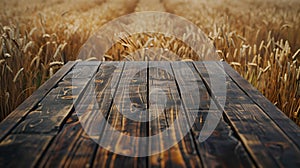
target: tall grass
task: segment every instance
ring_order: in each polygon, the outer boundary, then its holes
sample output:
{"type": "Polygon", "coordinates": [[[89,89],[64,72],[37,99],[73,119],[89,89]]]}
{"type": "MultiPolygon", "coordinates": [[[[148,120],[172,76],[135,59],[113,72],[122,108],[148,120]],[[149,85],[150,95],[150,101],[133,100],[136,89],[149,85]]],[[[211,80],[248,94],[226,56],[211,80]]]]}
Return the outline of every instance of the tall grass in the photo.
{"type": "Polygon", "coordinates": [[[167,11],[185,17],[200,27],[203,31],[207,33],[218,50],[219,55],[230,64],[245,78],[286,114],[297,123],[300,124],[300,67],[300,2],[291,0],[287,1],[272,0],[264,1],[252,1],[248,0],[236,1],[217,0],[209,1],[164,0],[164,4],[167,11]]]}
{"type": "MultiPolygon", "coordinates": [[[[264,1],[236,0],[232,1],[222,0],[203,1],[189,0],[157,0],[153,1],[139,0],[108,0],[92,1],[78,0],[74,1],[62,0],[50,0],[45,3],[38,1],[32,3],[22,0],[16,1],[1,2],[0,23],[1,42],[0,49],[0,86],[0,119],[4,118],[19,104],[68,61],[75,59],[82,44],[102,25],[108,21],[119,16],[136,11],[152,10],[170,12],[185,17],[194,23],[207,33],[217,49],[220,56],[234,67],[239,73],[256,87],[270,100],[280,108],[283,112],[300,125],[300,90],[299,85],[300,72],[299,68],[300,60],[300,3],[296,1],[264,1]]],[[[148,44],[150,39],[156,39],[150,45],[159,47],[165,43],[164,48],[176,52],[183,59],[196,59],[185,44],[175,39],[167,38],[160,34],[135,34],[112,47],[106,54],[105,60],[114,60],[125,59],[132,60],[143,59],[134,57],[129,58],[128,54],[143,47],[148,44]]],[[[167,57],[154,58],[154,60],[167,60],[172,59],[167,57]]]]}
{"type": "Polygon", "coordinates": [[[1,43],[0,48],[1,57],[0,55],[0,83],[1,87],[0,94],[0,120],[6,116],[26,98],[68,61],[76,58],[79,49],[92,33],[109,20],[134,11],[137,1],[133,0],[125,1],[121,0],[91,1],[87,2],[83,0],[71,1],[50,0],[45,3],[38,1],[35,3],[29,3],[25,1],[8,1],[10,2],[1,1],[1,9],[0,22],[1,20],[0,31],[1,35],[0,40],[1,43]]]}

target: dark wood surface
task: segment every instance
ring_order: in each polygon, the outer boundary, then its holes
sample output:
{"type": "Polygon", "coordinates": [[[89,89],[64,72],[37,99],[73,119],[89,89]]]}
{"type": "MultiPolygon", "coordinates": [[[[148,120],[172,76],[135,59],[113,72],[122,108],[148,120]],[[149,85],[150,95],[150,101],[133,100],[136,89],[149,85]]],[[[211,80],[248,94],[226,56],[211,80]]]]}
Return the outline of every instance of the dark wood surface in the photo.
{"type": "Polygon", "coordinates": [[[254,88],[225,62],[212,62],[69,62],[5,119],[0,124],[0,167],[273,167],[300,167],[300,128],[254,88]],[[128,152],[136,156],[142,153],[143,157],[131,157],[118,154],[101,146],[101,142],[106,142],[113,149],[128,152]],[[128,135],[138,137],[156,137],[145,141],[138,141],[134,144],[126,139],[128,135]],[[213,89],[213,82],[224,79],[225,90],[218,91],[213,89]],[[215,126],[206,140],[201,141],[198,137],[204,134],[202,130],[210,126],[215,126]],[[109,130],[111,126],[121,133],[117,138],[109,130]],[[168,140],[160,133],[168,129],[168,140]],[[88,129],[82,126],[82,120],[89,124],[88,129]],[[163,150],[169,143],[173,144],[169,149],[163,150]],[[224,71],[223,78],[220,78],[220,71],[224,71]],[[134,119],[143,119],[148,121],[141,122],[134,119]]]}

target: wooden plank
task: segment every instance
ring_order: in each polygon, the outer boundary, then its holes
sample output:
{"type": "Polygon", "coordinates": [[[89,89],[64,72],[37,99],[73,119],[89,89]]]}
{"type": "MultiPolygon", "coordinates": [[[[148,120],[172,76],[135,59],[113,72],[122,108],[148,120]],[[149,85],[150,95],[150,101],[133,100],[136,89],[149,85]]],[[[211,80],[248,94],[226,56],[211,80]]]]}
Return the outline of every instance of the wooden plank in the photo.
{"type": "MultiPolygon", "coordinates": [[[[166,141],[161,133],[161,132],[166,130],[168,126],[166,115],[164,111],[165,107],[161,105],[159,101],[158,102],[157,104],[152,104],[149,108],[149,119],[151,120],[149,123],[149,136],[153,136],[158,135],[149,140],[149,154],[152,153],[158,153],[153,155],[149,156],[149,160],[148,167],[171,167],[171,162],[167,159],[170,158],[170,152],[166,151],[163,152],[164,145],[164,143],[162,143],[166,141]]],[[[156,86],[160,89],[164,89],[162,91],[166,93],[171,92],[165,88],[169,82],[174,82],[174,78],[169,74],[164,71],[157,68],[155,69],[151,68],[149,72],[149,76],[148,87],[152,90],[151,88],[155,89],[156,86]]],[[[163,97],[166,98],[165,95],[153,94],[149,93],[149,101],[154,101],[151,99],[156,99],[162,101],[162,104],[166,103],[165,99],[164,101],[160,100],[162,96],[163,97]]]]}
{"type": "Polygon", "coordinates": [[[256,89],[243,78],[233,69],[225,62],[220,63],[224,68],[226,72],[238,86],[241,90],[245,92],[247,96],[249,96],[253,102],[254,102],[280,127],[282,131],[286,133],[296,145],[300,148],[300,131],[299,126],[298,126],[292,121],[282,112],[268,100],[256,89]]]}
{"type": "MultiPolygon", "coordinates": [[[[26,157],[19,160],[20,161],[13,164],[20,165],[25,164],[31,165],[35,165],[46,149],[51,140],[59,130],[58,128],[62,126],[63,122],[68,115],[72,108],[73,98],[75,102],[79,96],[73,97],[67,94],[58,94],[62,92],[67,93],[72,92],[72,89],[77,89],[70,86],[65,88],[65,83],[66,79],[65,78],[61,81],[64,83],[63,85],[57,84],[55,88],[53,88],[45,98],[38,104],[42,105],[29,113],[25,118],[13,131],[18,136],[22,137],[22,143],[26,144],[28,145],[19,145],[17,153],[22,153],[19,155],[25,155],[24,151],[31,151],[35,154],[32,156],[36,159],[29,159],[25,161],[26,157]],[[48,139],[44,141],[40,141],[42,135],[47,135],[48,139]],[[62,107],[60,103],[64,103],[62,107]],[[63,89],[68,89],[67,92],[63,89]],[[41,143],[34,143],[39,142],[41,143]]],[[[85,85],[83,85],[78,93],[79,95],[84,89],[85,85]]],[[[89,80],[87,77],[85,80],[87,85],[89,80]]],[[[14,162],[14,160],[10,159],[9,162],[14,162]]]]}
{"type": "MultiPolygon", "coordinates": [[[[105,129],[99,141],[102,146],[110,147],[114,152],[114,153],[111,152],[102,148],[98,148],[93,166],[98,167],[146,167],[147,161],[146,157],[129,157],[122,155],[116,153],[123,152],[127,152],[132,155],[137,154],[143,152],[148,149],[144,147],[148,144],[134,144],[134,142],[126,140],[127,135],[136,136],[146,136],[146,124],[126,118],[129,116],[123,116],[131,110],[132,106],[136,106],[134,108],[144,109],[147,104],[147,62],[126,62],[120,81],[117,88],[113,103],[110,109],[109,115],[107,119],[105,129]],[[113,133],[112,129],[116,130],[113,133]]],[[[107,111],[106,107],[101,107],[101,110],[107,111]]],[[[136,113],[136,116],[142,117],[141,113],[136,113]]]]}
{"type": "Polygon", "coordinates": [[[90,151],[94,151],[97,146],[97,143],[91,139],[89,135],[88,135],[84,132],[82,132],[80,136],[77,140],[74,145],[71,149],[70,153],[69,153],[64,166],[69,167],[91,167],[91,166],[93,159],[93,152],[90,151]]]}
{"type": "Polygon", "coordinates": [[[52,78],[51,78],[46,82],[36,91],[19,106],[8,116],[0,123],[0,141],[2,141],[11,131],[15,126],[19,124],[19,123],[29,112],[29,111],[33,109],[43,97],[49,93],[49,92],[57,83],[59,81],[63,78],[76,63],[74,62],[68,62],[67,64],[62,67],[59,71],[54,74],[52,78]]]}
{"type": "Polygon", "coordinates": [[[74,102],[84,90],[86,86],[89,82],[91,78],[96,72],[101,62],[97,62],[99,63],[93,66],[88,66],[90,71],[89,72],[89,77],[82,73],[75,76],[76,72],[84,71],[86,66],[81,66],[76,65],[63,79],[63,85],[60,85],[60,81],[57,86],[52,89],[47,96],[43,98],[35,110],[30,112],[24,119],[13,131],[15,133],[57,133],[61,127],[66,118],[70,113],[73,107],[74,102]],[[77,85],[77,79],[83,79],[84,83],[80,82],[80,85],[77,85]],[[73,79],[68,78],[69,74],[73,74],[73,79]],[[68,81],[68,84],[65,82],[68,81]]]}
{"type": "MultiPolygon", "coordinates": [[[[82,103],[84,109],[84,104],[89,104],[86,114],[80,114],[81,118],[82,118],[81,122],[86,119],[84,122],[90,127],[84,129],[85,132],[77,142],[78,145],[70,152],[71,156],[67,159],[66,164],[71,167],[78,166],[82,167],[88,165],[93,165],[94,156],[96,151],[98,147],[94,141],[98,141],[99,137],[103,135],[102,134],[107,116],[110,108],[114,93],[116,89],[123,67],[123,63],[113,62],[106,62],[100,69],[95,78],[94,85],[95,95],[93,95],[91,100],[83,100],[87,102],[82,103]],[[100,115],[104,115],[101,119],[100,115]]],[[[83,97],[89,99],[91,95],[87,95],[83,97]]]]}
{"type": "MultiPolygon", "coordinates": [[[[77,115],[86,115],[86,118],[93,118],[96,120],[94,122],[102,123],[97,116],[100,112],[97,106],[98,105],[103,108],[109,109],[112,99],[111,95],[114,91],[123,67],[123,63],[113,62],[103,62],[100,67],[98,72],[93,80],[90,85],[95,85],[92,87],[88,87],[80,102],[78,102],[79,106],[74,110],[76,110],[68,120],[67,123],[62,130],[54,140],[49,149],[43,158],[41,162],[40,166],[45,167],[59,167],[66,166],[70,167],[74,166],[78,167],[88,167],[92,165],[93,158],[94,152],[97,148],[97,144],[87,135],[80,122],[77,115]],[[96,92],[96,95],[89,95],[93,92],[93,88],[96,92]],[[109,88],[110,85],[113,88],[109,88]]],[[[103,112],[104,115],[109,112],[103,112]]]]}
{"type": "Polygon", "coordinates": [[[51,144],[51,145],[42,158],[41,162],[38,166],[45,167],[63,167],[69,154],[80,137],[82,133],[82,127],[80,123],[76,114],[75,112],[67,121],[60,133],[56,136],[51,144]]]}
{"type": "Polygon", "coordinates": [[[279,167],[296,167],[300,165],[300,153],[298,148],[292,142],[275,124],[271,119],[267,117],[259,107],[253,104],[237,104],[232,103],[224,110],[230,119],[232,124],[236,129],[240,137],[248,150],[251,154],[255,161],[260,165],[264,167],[268,166],[279,167]]]}
{"type": "Polygon", "coordinates": [[[98,66],[99,65],[99,61],[78,61],[77,66],[98,66]]]}
{"type": "Polygon", "coordinates": [[[176,80],[170,64],[169,62],[149,62],[149,104],[150,118],[153,118],[149,127],[151,129],[150,136],[160,135],[150,142],[151,150],[157,151],[161,150],[164,152],[151,156],[150,157],[150,167],[201,167],[201,163],[195,147],[192,135],[189,131],[189,128],[186,117],[185,112],[178,88],[176,84],[176,80]],[[165,151],[169,145],[171,148],[165,151]],[[163,133],[167,132],[167,134],[163,133]]]}
{"type": "Polygon", "coordinates": [[[217,110],[217,107],[213,106],[211,106],[211,98],[207,89],[199,75],[196,71],[191,62],[173,62],[172,64],[172,68],[176,77],[176,79],[180,92],[181,98],[182,98],[186,109],[192,111],[213,109],[217,110]]]}
{"type": "Polygon", "coordinates": [[[222,111],[218,110],[214,104],[210,105],[210,101],[214,101],[210,97],[208,92],[202,80],[191,62],[175,62],[171,64],[180,90],[182,101],[186,109],[188,120],[194,136],[195,145],[201,158],[202,163],[204,167],[214,167],[218,166],[223,167],[254,167],[254,164],[244,148],[232,133],[232,131],[228,124],[225,122],[222,116],[222,111]],[[204,125],[217,126],[212,131],[206,130],[207,126],[204,125]],[[210,137],[203,142],[199,141],[199,137],[204,138],[206,135],[210,137]],[[200,102],[205,102],[205,109],[201,108],[204,105],[200,102]]]}
{"type": "MultiPolygon", "coordinates": [[[[0,167],[32,167],[36,166],[47,167],[115,167],[210,167],[214,166],[231,167],[300,167],[300,151],[297,143],[298,129],[290,128],[292,139],[279,122],[286,122],[286,117],[281,121],[279,116],[271,116],[264,110],[277,109],[273,105],[265,101],[261,94],[257,96],[251,85],[241,79],[237,74],[233,75],[232,68],[229,74],[233,76],[226,76],[227,92],[226,97],[220,92],[211,90],[210,78],[219,78],[209,75],[202,63],[192,63],[178,62],[174,63],[162,62],[156,62],[102,63],[95,77],[92,71],[97,71],[98,67],[96,62],[81,62],[70,71],[64,73],[45,94],[43,98],[36,100],[29,100],[36,104],[19,116],[16,116],[18,123],[13,126],[6,125],[10,130],[3,135],[3,139],[0,143],[0,167]],[[126,157],[99,147],[93,139],[99,142],[103,141],[113,149],[119,149],[126,152],[149,153],[153,151],[159,151],[167,145],[167,141],[175,141],[183,135],[182,140],[167,151],[147,157],[126,157]],[[127,141],[126,136],[147,137],[156,135],[175,125],[175,130],[168,132],[170,138],[166,138],[160,135],[148,142],[138,143],[127,141]],[[201,143],[198,139],[207,122],[210,126],[218,123],[211,135],[207,140],[201,143]],[[220,101],[226,100],[224,114],[220,120],[209,120],[208,115],[215,115],[215,118],[219,118],[220,101]],[[117,134],[108,132],[108,125],[123,133],[117,139],[113,139],[117,134]],[[83,128],[79,119],[87,123],[88,129],[83,128]],[[211,95],[216,103],[210,110],[211,95]],[[148,122],[133,121],[137,119],[152,120],[148,122]],[[192,127],[192,131],[183,136],[185,131],[192,127]],[[177,118],[182,120],[178,124],[174,124],[177,118]],[[11,158],[19,158],[17,163],[11,158]],[[75,108],[71,108],[75,100],[75,108]],[[82,104],[76,107],[78,103],[82,104]]],[[[213,74],[217,74],[220,67],[217,62],[211,63],[207,66],[215,67],[213,74]]],[[[11,124],[14,118],[10,118],[11,124]]]]}
{"type": "Polygon", "coordinates": [[[37,162],[42,153],[46,148],[52,137],[48,135],[37,135],[11,134],[0,143],[0,167],[33,167],[37,162]]]}
{"type": "MultiPolygon", "coordinates": [[[[93,72],[96,72],[99,66],[100,62],[97,63],[99,64],[94,65],[90,65],[86,66],[82,63],[75,66],[72,70],[72,71],[67,74],[64,78],[67,79],[82,79],[91,78],[93,76],[93,72]]],[[[87,61],[86,63],[88,63],[87,61]]]]}
{"type": "MultiPolygon", "coordinates": [[[[258,166],[265,167],[294,167],[300,164],[300,152],[296,145],[285,135],[282,131],[257,105],[249,103],[250,104],[243,104],[236,102],[232,102],[230,97],[226,100],[229,102],[225,107],[225,115],[228,120],[247,150],[251,155],[252,158],[258,166]]],[[[206,66],[211,66],[215,68],[220,68],[216,62],[206,63],[206,66]]],[[[203,66],[203,63],[196,62],[195,64],[197,68],[203,66]]],[[[206,77],[203,77],[204,81],[206,80],[206,77]]],[[[231,77],[226,79],[231,80],[231,77]]],[[[201,70],[199,73],[201,74],[201,70]]]]}
{"type": "MultiPolygon", "coordinates": [[[[229,124],[221,117],[216,128],[214,130],[212,134],[205,141],[201,143],[197,140],[197,148],[200,154],[201,159],[204,167],[255,167],[255,163],[251,159],[245,148],[235,135],[229,124]]],[[[205,110],[201,110],[196,112],[196,116],[194,125],[192,130],[196,138],[200,135],[200,133],[203,129],[203,123],[208,121],[208,124],[214,124],[213,121],[207,119],[208,113],[211,113],[217,117],[219,112],[215,112],[211,111],[209,112],[205,110]]]]}

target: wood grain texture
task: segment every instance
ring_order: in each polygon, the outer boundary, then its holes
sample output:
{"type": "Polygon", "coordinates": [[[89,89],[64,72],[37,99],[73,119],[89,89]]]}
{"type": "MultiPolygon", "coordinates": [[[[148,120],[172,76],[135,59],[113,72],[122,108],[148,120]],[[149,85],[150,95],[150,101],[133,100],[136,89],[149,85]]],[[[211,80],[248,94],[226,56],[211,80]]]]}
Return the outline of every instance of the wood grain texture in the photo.
{"type": "Polygon", "coordinates": [[[65,119],[70,113],[73,107],[73,105],[85,88],[89,82],[91,78],[96,72],[100,64],[98,61],[98,64],[93,66],[86,66],[76,65],[62,80],[63,84],[58,83],[56,87],[52,88],[52,89],[38,104],[36,108],[27,115],[24,119],[13,131],[13,133],[49,133],[53,132],[56,133],[61,128],[63,123],[65,119]],[[78,84],[77,79],[81,79],[83,81],[78,84]],[[87,73],[81,73],[88,70],[88,76],[87,73]],[[70,74],[72,74],[73,78],[69,78],[70,74]]]}
{"type": "MultiPolygon", "coordinates": [[[[255,167],[255,165],[247,151],[243,145],[234,134],[234,132],[227,122],[222,117],[219,121],[217,126],[207,140],[201,143],[197,142],[197,150],[199,151],[201,159],[203,163],[204,167],[255,167]]],[[[198,137],[200,133],[203,129],[203,122],[212,122],[207,119],[208,113],[212,113],[218,117],[218,112],[210,112],[203,110],[197,112],[196,122],[194,124],[192,130],[195,136],[198,137]]]]}
{"type": "MultiPolygon", "coordinates": [[[[300,164],[300,158],[299,149],[273,121],[273,120],[268,117],[257,105],[250,102],[245,104],[245,103],[234,102],[230,101],[232,100],[228,95],[227,100],[227,104],[224,110],[226,118],[229,120],[230,124],[234,129],[241,141],[245,146],[251,156],[255,161],[258,166],[267,167],[293,167],[300,164]]],[[[217,62],[212,62],[209,64],[205,64],[208,66],[212,66],[221,70],[217,62]]],[[[203,63],[196,62],[195,64],[197,68],[203,66],[203,63]]],[[[241,97],[247,96],[245,92],[241,92],[241,97]]],[[[231,78],[226,78],[227,80],[232,81],[231,78]]],[[[203,77],[204,81],[205,81],[207,77],[203,77]]]]}
{"type": "Polygon", "coordinates": [[[124,63],[110,62],[105,62],[100,68],[98,72],[95,77],[94,84],[94,95],[88,95],[92,92],[85,92],[88,94],[84,96],[82,108],[88,107],[83,111],[87,112],[80,117],[83,118],[79,121],[86,123],[83,134],[81,136],[81,144],[77,146],[77,148],[71,152],[72,156],[66,161],[71,167],[78,166],[82,167],[88,165],[94,165],[95,155],[98,149],[98,145],[94,146],[99,139],[99,138],[103,136],[104,126],[105,126],[110,107],[113,100],[113,95],[115,94],[117,85],[120,79],[121,74],[123,70],[124,63]],[[84,106],[86,104],[89,106],[84,106]],[[90,139],[93,138],[93,140],[90,139]]]}
{"type": "Polygon", "coordinates": [[[218,63],[224,67],[225,71],[239,87],[239,88],[245,92],[247,96],[265,112],[282,130],[284,132],[291,138],[296,145],[300,148],[300,128],[282,112],[268,100],[256,89],[243,78],[227,64],[228,63],[222,62],[224,63],[218,63]]]}
{"type": "MultiPolygon", "coordinates": [[[[136,108],[140,110],[143,110],[147,104],[147,85],[147,62],[126,62],[119,82],[117,88],[107,119],[105,122],[106,123],[104,131],[99,140],[100,144],[110,148],[111,151],[109,151],[101,147],[97,151],[94,164],[97,167],[145,167],[147,163],[147,159],[144,157],[129,157],[121,155],[111,152],[112,151],[120,152],[124,152],[129,155],[133,155],[142,152],[146,152],[147,148],[144,146],[147,144],[133,144],[134,142],[128,140],[126,136],[128,135],[133,136],[145,136],[146,127],[145,123],[143,123],[129,119],[125,115],[130,115],[131,111],[132,112],[137,114],[134,115],[141,118],[143,113],[137,113],[138,111],[133,111],[133,108],[136,108]],[[129,93],[131,89],[134,89],[133,93],[129,93]],[[112,129],[116,132],[112,132],[111,128],[112,129]]],[[[104,107],[103,110],[108,111],[104,107]]]]}
{"type": "Polygon", "coordinates": [[[39,166],[44,167],[62,167],[65,165],[66,161],[79,138],[80,138],[83,131],[82,127],[79,121],[78,120],[76,113],[74,113],[67,121],[60,133],[56,136],[46,153],[44,155],[39,166]]]}
{"type": "Polygon", "coordinates": [[[44,150],[46,149],[47,145],[51,140],[52,136],[48,135],[37,135],[11,134],[0,143],[0,167],[34,167],[34,166],[38,161],[44,150]]]}
{"type": "Polygon", "coordinates": [[[66,65],[0,124],[0,167],[300,167],[299,128],[246,81],[242,78],[227,64],[215,62],[173,62],[151,62],[71,62],[66,65]],[[226,95],[221,85],[214,85],[215,79],[222,79],[219,74],[223,64],[226,73],[224,80],[226,95]],[[136,137],[153,137],[145,141],[129,141],[127,134],[136,137]],[[120,153],[133,155],[144,154],[150,155],[143,157],[131,157],[120,155],[120,153]],[[169,149],[162,152],[169,144],[173,144],[169,149]],[[204,130],[216,126],[211,132],[204,130]],[[208,137],[203,143],[201,139],[207,135],[208,137]],[[112,132],[109,128],[112,128],[118,132],[112,132]],[[224,107],[222,109],[222,103],[225,99],[224,107]],[[211,72],[206,69],[208,65],[211,72]]]}
{"type": "Polygon", "coordinates": [[[107,116],[112,100],[111,90],[115,90],[116,85],[114,84],[118,82],[123,67],[123,63],[119,63],[105,62],[100,65],[99,71],[98,71],[83,95],[71,117],[67,121],[67,123],[62,130],[54,140],[50,147],[48,151],[43,158],[40,165],[44,167],[59,167],[63,166],[70,167],[89,167],[92,165],[94,152],[98,147],[97,143],[85,132],[90,130],[84,130],[81,122],[84,118],[91,119],[86,121],[87,122],[94,123],[95,127],[91,127],[92,131],[97,131],[101,132],[104,130],[98,130],[97,125],[101,123],[98,116],[100,112],[107,116]],[[82,117],[80,122],[78,116],[82,117]],[[102,109],[107,110],[105,111],[100,111],[102,109]],[[90,94],[95,92],[95,94],[93,95],[90,94]],[[101,109],[97,109],[99,107],[101,109]]]}
{"type": "MultiPolygon", "coordinates": [[[[50,92],[43,98],[33,110],[29,112],[14,130],[12,131],[16,137],[22,137],[22,141],[20,143],[17,141],[18,146],[18,150],[16,151],[16,155],[24,155],[24,152],[31,151],[35,154],[31,157],[24,157],[21,162],[13,163],[18,166],[23,166],[24,162],[29,165],[33,166],[33,165],[37,164],[39,159],[46,150],[51,140],[57,133],[63,125],[66,118],[71,111],[74,103],[80,96],[84,89],[88,83],[91,77],[84,78],[85,83],[80,83],[81,87],[78,90],[76,83],[73,88],[74,83],[69,81],[72,79],[66,78],[67,74],[64,78],[57,82],[50,92]],[[44,136],[48,137],[46,140],[42,141],[44,136]]],[[[95,71],[90,71],[90,74],[94,75],[100,63],[98,61],[98,65],[94,66],[95,71]]],[[[77,71],[80,67],[75,66],[70,72],[77,71]]]]}
{"type": "Polygon", "coordinates": [[[162,134],[158,139],[154,139],[150,144],[151,150],[161,150],[162,152],[156,155],[150,156],[150,167],[201,167],[202,165],[196,150],[193,137],[189,130],[189,127],[184,107],[179,90],[179,89],[176,83],[176,78],[171,66],[170,62],[149,62],[149,96],[150,105],[149,109],[150,113],[150,118],[154,118],[152,122],[150,122],[150,135],[162,134]],[[169,128],[174,128],[169,131],[168,136],[164,136],[163,132],[164,132],[169,128]],[[169,144],[174,144],[170,149],[166,148],[169,144]],[[160,92],[156,91],[161,88],[160,92]],[[165,100],[161,98],[165,96],[165,100]]]}
{"type": "Polygon", "coordinates": [[[53,75],[53,77],[46,82],[36,91],[20,105],[12,112],[11,112],[9,116],[4,119],[0,124],[0,141],[4,139],[11,130],[17,125],[18,125],[21,120],[27,115],[29,111],[33,109],[42,98],[57,84],[57,82],[61,80],[71,69],[76,63],[74,62],[69,62],[64,66],[57,72],[53,75]]]}
{"type": "MultiPolygon", "coordinates": [[[[222,116],[222,111],[218,111],[215,106],[210,106],[210,101],[215,101],[210,96],[199,74],[195,68],[192,62],[177,62],[172,64],[172,68],[173,68],[180,92],[182,95],[182,101],[186,107],[187,115],[190,118],[189,121],[194,123],[189,123],[193,133],[195,141],[195,146],[200,155],[203,167],[254,167],[255,165],[252,161],[246,150],[235,136],[230,126],[224,120],[222,116]],[[212,134],[203,142],[199,141],[200,136],[205,136],[205,134],[212,134]],[[210,132],[205,125],[206,124],[211,126],[214,125],[217,127],[210,132]],[[190,108],[194,106],[200,108],[190,108]],[[202,108],[203,104],[206,108],[202,108]],[[196,99],[197,96],[201,99],[196,99]],[[189,94],[192,96],[185,96],[189,94]],[[196,95],[197,91],[199,95],[196,95]],[[191,102],[195,102],[192,105],[191,102]]],[[[206,70],[202,68],[200,74],[204,76],[209,76],[206,70]]]]}

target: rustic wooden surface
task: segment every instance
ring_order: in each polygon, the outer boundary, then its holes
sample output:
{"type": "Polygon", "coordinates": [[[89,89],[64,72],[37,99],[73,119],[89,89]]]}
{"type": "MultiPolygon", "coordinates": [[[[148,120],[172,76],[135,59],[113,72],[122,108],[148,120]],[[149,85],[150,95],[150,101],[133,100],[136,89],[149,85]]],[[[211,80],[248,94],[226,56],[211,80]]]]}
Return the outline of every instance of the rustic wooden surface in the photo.
{"type": "MultiPolygon", "coordinates": [[[[295,124],[236,72],[226,62],[195,62],[69,62],[5,119],[0,124],[0,167],[273,167],[300,167],[300,128],[295,124]],[[108,123],[121,132],[132,136],[145,137],[155,135],[171,126],[175,118],[181,118],[183,122],[176,125],[176,131],[169,132],[174,138],[183,134],[183,130],[191,128],[187,134],[177,143],[166,151],[146,157],[128,157],[111,152],[98,145],[95,141],[102,141],[113,142],[112,136],[108,130],[108,123]],[[227,91],[225,97],[210,88],[211,75],[223,69],[225,70],[227,91]],[[216,127],[209,138],[203,142],[198,141],[198,137],[203,127],[208,115],[220,115],[220,109],[222,113],[216,127]],[[98,132],[97,137],[91,139],[82,126],[78,118],[82,111],[88,121],[104,124],[103,126],[89,128],[94,132],[98,132]],[[159,95],[152,94],[156,88],[162,88],[161,92],[167,95],[168,108],[155,104],[164,101],[159,95]],[[135,121],[120,113],[119,108],[125,114],[150,120],[149,122],[141,122],[135,121]],[[94,88],[96,99],[89,98],[92,84],[94,88]],[[225,107],[221,109],[221,101],[226,98],[225,107]],[[214,72],[208,73],[207,66],[213,67],[214,72]],[[74,107],[79,103],[83,104],[80,110],[74,107]],[[201,99],[200,105],[195,99],[198,95],[201,99]],[[215,104],[215,108],[210,106],[211,101],[215,104]],[[140,113],[146,109],[149,113],[140,113]],[[104,118],[99,117],[99,113],[103,114],[104,118]],[[95,103],[99,109],[95,110],[95,103]],[[191,123],[191,119],[196,122],[191,123]]],[[[134,152],[138,154],[153,151],[159,151],[167,142],[161,135],[145,144],[134,144],[134,152]]],[[[125,150],[133,144],[116,142],[113,147],[125,150]]],[[[125,138],[120,135],[119,140],[125,138]]]]}

